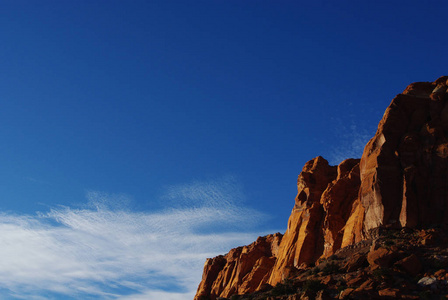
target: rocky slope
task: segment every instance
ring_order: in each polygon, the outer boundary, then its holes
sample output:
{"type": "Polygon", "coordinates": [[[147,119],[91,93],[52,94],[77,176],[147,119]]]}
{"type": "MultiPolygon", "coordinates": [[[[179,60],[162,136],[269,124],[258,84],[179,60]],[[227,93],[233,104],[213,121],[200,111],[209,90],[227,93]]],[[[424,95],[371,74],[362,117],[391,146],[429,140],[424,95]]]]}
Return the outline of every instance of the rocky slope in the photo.
{"type": "MultiPolygon", "coordinates": [[[[433,82],[420,82],[409,85],[404,92],[393,99],[379,124],[376,134],[367,144],[361,159],[347,159],[338,166],[330,166],[324,158],[317,157],[306,163],[298,178],[298,192],[285,235],[276,234],[260,238],[253,244],[231,250],[228,254],[207,260],[195,300],[248,294],[281,285],[287,280],[293,280],[316,264],[321,263],[355,245],[361,250],[351,253],[361,260],[364,256],[369,262],[351,268],[365,273],[364,279],[371,276],[374,268],[390,267],[392,262],[397,263],[396,258],[411,260],[411,266],[421,259],[402,255],[392,255],[390,249],[378,246],[382,242],[377,228],[393,230],[404,228],[416,230],[433,226],[446,226],[448,222],[448,101],[447,85],[448,75],[433,82]],[[388,257],[387,264],[376,264],[373,256],[388,257]],[[370,269],[364,270],[367,264],[370,269]]],[[[371,295],[382,297],[372,288],[375,292],[371,295]]],[[[344,265],[345,273],[350,270],[344,265]]],[[[339,263],[338,270],[342,268],[339,263]]]]}

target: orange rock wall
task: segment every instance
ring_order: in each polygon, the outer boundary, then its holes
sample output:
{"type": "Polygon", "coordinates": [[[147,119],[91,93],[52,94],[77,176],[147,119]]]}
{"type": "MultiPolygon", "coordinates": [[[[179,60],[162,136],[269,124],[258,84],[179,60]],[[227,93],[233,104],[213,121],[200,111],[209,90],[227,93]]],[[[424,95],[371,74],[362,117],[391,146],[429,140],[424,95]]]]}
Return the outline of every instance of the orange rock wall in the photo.
{"type": "Polygon", "coordinates": [[[448,110],[447,77],[445,76],[432,83],[416,83],[409,85],[405,91],[394,98],[380,122],[375,136],[369,141],[364,150],[360,165],[361,174],[360,199],[365,210],[364,231],[383,225],[414,228],[447,223],[448,195],[447,186],[448,180],[448,110]]]}
{"type": "Polygon", "coordinates": [[[356,205],[359,186],[359,160],[353,159],[346,160],[338,166],[330,166],[324,158],[318,157],[306,163],[297,180],[298,192],[293,210],[289,219],[287,231],[284,236],[278,234],[261,237],[254,243],[246,246],[233,249],[224,256],[220,256],[206,261],[202,280],[199,286],[195,299],[206,297],[213,300],[219,297],[228,297],[234,294],[242,294],[254,292],[267,283],[273,285],[289,277],[303,264],[311,264],[321,257],[332,255],[345,242],[358,240],[361,236],[361,221],[354,218],[349,227],[345,226],[353,211],[359,211],[359,200],[356,205]]]}
{"type": "Polygon", "coordinates": [[[285,279],[292,276],[297,269],[318,262],[319,258],[331,256],[339,249],[361,241],[367,237],[370,230],[383,225],[401,227],[422,227],[434,225],[448,225],[448,95],[447,91],[448,75],[433,82],[413,83],[401,94],[397,95],[386,110],[375,135],[366,145],[361,159],[347,159],[338,166],[330,166],[326,160],[319,156],[306,163],[297,180],[298,191],[285,235],[276,234],[261,238],[249,246],[232,249],[227,255],[206,260],[203,277],[195,299],[205,296],[213,300],[217,297],[228,297],[234,294],[250,293],[259,289],[265,284],[275,285],[285,279]]]}
{"type": "Polygon", "coordinates": [[[277,233],[263,237],[260,237],[253,243],[247,246],[235,248],[224,256],[219,256],[211,259],[207,259],[204,268],[203,277],[194,300],[209,299],[214,300],[218,297],[229,297],[234,294],[242,294],[254,292],[267,282],[276,259],[280,242],[282,238],[281,233],[277,233]]]}
{"type": "Polygon", "coordinates": [[[343,243],[345,231],[348,231],[345,239],[356,240],[355,236],[361,236],[361,228],[358,223],[352,221],[353,227],[343,230],[352,212],[357,209],[353,205],[358,196],[359,182],[359,160],[353,159],[345,160],[338,166],[329,166],[328,162],[320,156],[306,163],[298,179],[298,194],[295,200],[295,205],[289,219],[287,230],[280,245],[278,257],[268,284],[275,285],[288,277],[291,267],[298,268],[314,263],[321,257],[331,256],[343,243]]]}

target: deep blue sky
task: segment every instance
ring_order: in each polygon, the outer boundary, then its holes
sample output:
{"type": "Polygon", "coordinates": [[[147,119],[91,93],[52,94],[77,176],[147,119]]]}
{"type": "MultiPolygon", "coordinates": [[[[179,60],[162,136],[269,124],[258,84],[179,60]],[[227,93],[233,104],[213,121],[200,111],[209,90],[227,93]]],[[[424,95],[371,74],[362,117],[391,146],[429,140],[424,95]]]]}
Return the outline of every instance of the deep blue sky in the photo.
{"type": "MultiPolygon", "coordinates": [[[[447,20],[448,2],[444,1],[288,1],[164,1],[1,1],[0,6],[0,137],[0,209],[9,215],[32,216],[62,205],[75,209],[83,207],[92,191],[102,193],[115,202],[126,202],[126,212],[150,214],[176,208],[197,209],[207,201],[196,204],[175,199],[193,199],[189,196],[167,197],[172,188],[213,182],[213,188],[221,181],[232,186],[229,192],[239,194],[229,202],[261,214],[259,223],[251,225],[253,233],[285,229],[296,191],[296,178],[305,162],[320,154],[334,164],[347,157],[361,156],[362,146],[374,133],[381,117],[390,100],[413,81],[432,81],[447,73],[447,20]]],[[[211,228],[195,228],[205,232],[211,228]]]]}

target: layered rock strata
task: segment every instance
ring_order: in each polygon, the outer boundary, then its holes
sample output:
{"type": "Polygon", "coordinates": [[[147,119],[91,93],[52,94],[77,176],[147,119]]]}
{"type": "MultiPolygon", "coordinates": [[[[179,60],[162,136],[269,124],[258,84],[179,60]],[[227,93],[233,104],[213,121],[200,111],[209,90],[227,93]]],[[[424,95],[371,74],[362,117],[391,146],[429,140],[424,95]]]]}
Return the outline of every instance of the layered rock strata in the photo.
{"type": "Polygon", "coordinates": [[[225,255],[207,259],[205,265],[201,283],[200,284],[195,299],[216,299],[218,296],[223,297],[228,297],[234,294],[244,294],[253,292],[259,289],[262,285],[267,283],[273,266],[275,263],[278,252],[279,245],[282,239],[281,233],[277,233],[263,237],[260,237],[253,243],[247,246],[235,248],[225,255]]]}
{"type": "Polygon", "coordinates": [[[409,85],[404,92],[393,99],[379,124],[376,134],[366,145],[361,160],[355,159],[344,160],[339,166],[330,166],[324,158],[318,156],[306,163],[297,180],[298,192],[284,237],[278,234],[260,238],[251,245],[233,249],[226,255],[207,260],[202,279],[195,299],[210,299],[248,293],[258,290],[265,284],[275,285],[285,279],[292,277],[297,269],[304,268],[334,254],[339,249],[359,242],[367,238],[374,228],[385,226],[396,228],[404,227],[421,228],[435,225],[443,226],[448,224],[448,101],[447,85],[448,76],[444,76],[433,82],[420,82],[409,85]]]}

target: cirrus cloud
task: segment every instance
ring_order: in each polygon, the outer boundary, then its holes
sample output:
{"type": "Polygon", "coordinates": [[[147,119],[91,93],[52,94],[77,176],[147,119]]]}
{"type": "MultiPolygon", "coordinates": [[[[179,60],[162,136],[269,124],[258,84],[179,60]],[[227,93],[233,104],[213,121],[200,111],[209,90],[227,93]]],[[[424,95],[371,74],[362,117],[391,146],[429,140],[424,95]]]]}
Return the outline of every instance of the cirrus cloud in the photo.
{"type": "Polygon", "coordinates": [[[145,212],[128,210],[126,205],[115,205],[127,201],[125,196],[116,197],[98,192],[88,192],[89,205],[84,208],[59,207],[34,215],[23,215],[7,213],[0,213],[0,295],[2,299],[97,299],[191,299],[199,282],[205,258],[226,252],[233,247],[251,242],[260,234],[246,230],[264,216],[256,211],[237,204],[242,198],[241,188],[234,179],[225,178],[220,180],[168,187],[165,199],[169,199],[170,207],[159,211],[145,212]]]}

